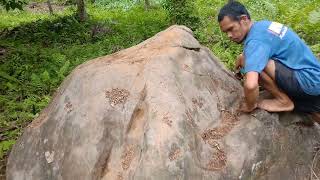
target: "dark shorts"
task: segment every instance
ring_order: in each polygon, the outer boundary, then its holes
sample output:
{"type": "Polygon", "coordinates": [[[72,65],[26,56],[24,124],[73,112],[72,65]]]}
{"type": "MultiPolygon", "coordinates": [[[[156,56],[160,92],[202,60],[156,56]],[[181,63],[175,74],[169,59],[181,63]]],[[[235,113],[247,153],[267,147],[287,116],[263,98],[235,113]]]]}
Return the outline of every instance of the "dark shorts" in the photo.
{"type": "Polygon", "coordinates": [[[294,103],[295,107],[295,111],[303,112],[307,113],[320,112],[320,95],[318,96],[313,96],[306,93],[302,90],[294,72],[294,70],[289,68],[278,61],[275,61],[275,79],[277,84],[279,88],[287,94],[294,103]]]}

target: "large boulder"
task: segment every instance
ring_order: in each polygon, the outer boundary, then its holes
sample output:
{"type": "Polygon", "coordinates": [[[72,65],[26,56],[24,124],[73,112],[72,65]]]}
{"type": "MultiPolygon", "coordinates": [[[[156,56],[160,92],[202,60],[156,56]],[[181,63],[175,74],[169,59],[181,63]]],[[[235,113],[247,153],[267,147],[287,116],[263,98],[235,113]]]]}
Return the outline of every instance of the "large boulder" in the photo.
{"type": "Polygon", "coordinates": [[[181,26],[173,26],[136,46],[111,55],[92,60],[76,68],[65,80],[46,109],[25,130],[22,136],[14,146],[8,160],[7,173],[7,180],[48,180],[52,179],[67,180],[157,179],[161,180],[174,179],[270,179],[274,180],[293,179],[308,179],[314,171],[315,146],[319,146],[319,133],[315,128],[295,125],[302,117],[290,114],[271,114],[261,110],[257,110],[251,114],[238,115],[236,110],[243,95],[241,84],[219,62],[207,48],[201,46],[188,28],[181,26]]]}

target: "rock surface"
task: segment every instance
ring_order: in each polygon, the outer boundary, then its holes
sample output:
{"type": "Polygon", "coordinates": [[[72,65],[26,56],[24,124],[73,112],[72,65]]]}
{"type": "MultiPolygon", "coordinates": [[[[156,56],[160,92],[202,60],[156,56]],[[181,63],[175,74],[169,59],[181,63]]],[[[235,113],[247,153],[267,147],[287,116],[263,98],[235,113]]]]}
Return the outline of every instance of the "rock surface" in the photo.
{"type": "Polygon", "coordinates": [[[92,60],[76,68],[61,85],[51,103],[25,130],[22,136],[12,150],[8,161],[7,172],[7,180],[48,180],[52,179],[65,180],[157,179],[161,180],[170,179],[270,179],[274,180],[293,179],[309,179],[314,162],[315,147],[319,146],[319,133],[315,128],[295,125],[293,122],[299,121],[302,117],[290,114],[272,114],[258,110],[249,115],[237,115],[236,110],[242,95],[242,89],[240,84],[218,61],[207,48],[201,46],[188,28],[181,26],[173,26],[136,46],[111,55],[92,60]]]}

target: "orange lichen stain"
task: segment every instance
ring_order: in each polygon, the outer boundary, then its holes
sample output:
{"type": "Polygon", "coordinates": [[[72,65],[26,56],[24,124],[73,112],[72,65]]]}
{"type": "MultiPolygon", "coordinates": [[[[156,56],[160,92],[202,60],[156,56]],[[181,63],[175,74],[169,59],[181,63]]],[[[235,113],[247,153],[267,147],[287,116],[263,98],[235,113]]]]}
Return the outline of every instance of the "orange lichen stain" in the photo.
{"type": "Polygon", "coordinates": [[[134,148],[136,147],[133,145],[131,145],[127,147],[123,153],[123,154],[121,158],[122,158],[122,163],[121,161],[122,167],[123,170],[127,170],[129,168],[132,161],[134,158],[135,152],[134,148]]]}
{"type": "Polygon", "coordinates": [[[118,104],[122,104],[126,102],[128,97],[129,97],[130,94],[128,90],[124,89],[114,88],[110,91],[110,90],[105,93],[107,99],[108,97],[109,101],[109,102],[112,107],[116,106],[118,104]]]}
{"type": "Polygon", "coordinates": [[[171,161],[175,160],[181,156],[181,152],[180,148],[176,148],[174,149],[169,153],[169,157],[170,161],[171,161]]]}

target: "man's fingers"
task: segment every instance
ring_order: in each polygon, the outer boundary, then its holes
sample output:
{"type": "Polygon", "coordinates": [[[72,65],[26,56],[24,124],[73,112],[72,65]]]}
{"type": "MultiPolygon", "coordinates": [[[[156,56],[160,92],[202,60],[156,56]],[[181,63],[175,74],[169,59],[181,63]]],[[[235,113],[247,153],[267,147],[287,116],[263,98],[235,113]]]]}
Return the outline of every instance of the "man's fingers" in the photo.
{"type": "Polygon", "coordinates": [[[236,71],[240,71],[240,70],[242,67],[242,65],[238,63],[236,63],[235,68],[236,71]]]}
{"type": "Polygon", "coordinates": [[[237,70],[243,68],[243,65],[241,61],[237,60],[235,64],[235,69],[237,70]]]}

